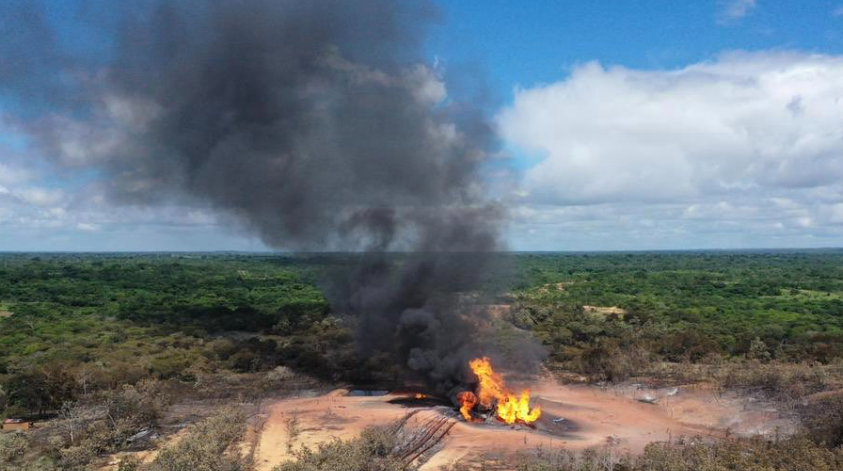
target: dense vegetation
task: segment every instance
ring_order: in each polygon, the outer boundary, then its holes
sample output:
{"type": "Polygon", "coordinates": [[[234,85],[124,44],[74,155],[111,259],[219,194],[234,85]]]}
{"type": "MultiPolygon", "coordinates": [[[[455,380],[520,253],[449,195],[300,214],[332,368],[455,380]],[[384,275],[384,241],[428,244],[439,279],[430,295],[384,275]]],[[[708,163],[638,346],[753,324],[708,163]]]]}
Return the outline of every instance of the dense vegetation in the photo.
{"type": "MultiPolygon", "coordinates": [[[[125,448],[131,435],[157,426],[164,409],[181,394],[210,397],[278,390],[296,372],[332,381],[383,382],[400,377],[400,368],[388,355],[359,358],[352,343],[354,320],[332,311],[321,283],[354,267],[355,255],[123,254],[0,254],[0,417],[47,417],[53,425],[34,435],[0,435],[0,456],[9,463],[40,463],[37,469],[84,469],[95,457],[125,448]]],[[[594,379],[621,380],[668,369],[718,378],[725,386],[756,386],[770,390],[788,389],[791,398],[818,391],[831,385],[828,373],[843,364],[843,251],[558,254],[500,254],[502,269],[483,274],[483,289],[493,295],[493,303],[512,305],[502,318],[501,340],[512,326],[530,331],[548,348],[548,366],[558,371],[576,372],[594,379]]],[[[841,441],[839,422],[819,420],[807,438],[824,463],[837,463],[841,441]],[[834,443],[821,443],[816,434],[834,437],[834,443]]],[[[180,469],[181,456],[189,452],[213,462],[236,433],[210,421],[207,426],[221,428],[219,446],[166,452],[154,469],[180,469]]],[[[687,461],[703,452],[689,446],[651,449],[647,455],[687,461]]],[[[317,469],[306,463],[342,453],[342,449],[325,448],[302,460],[301,469],[317,469]]],[[[357,457],[365,460],[370,448],[365,439],[353,443],[357,457]]],[[[758,444],[742,444],[742,456],[762,450],[758,444]]],[[[576,469],[532,463],[522,469],[576,469]]],[[[803,441],[786,442],[798,452],[809,446],[803,441]]],[[[726,457],[731,448],[705,451],[726,457]]],[[[826,408],[840,415],[843,405],[826,408]]],[[[231,462],[225,466],[235,469],[245,464],[231,462]]]]}
{"type": "MultiPolygon", "coordinates": [[[[38,415],[53,411],[80,392],[115,387],[149,378],[194,381],[200,376],[221,371],[248,372],[269,370],[281,365],[329,378],[356,381],[372,380],[373,370],[384,378],[394,374],[379,357],[360,362],[351,345],[351,320],[332,312],[316,280],[354,264],[353,256],[274,256],[193,254],[93,255],[6,254],[0,258],[0,415],[38,415]]],[[[606,254],[531,254],[501,255],[510,269],[485,275],[486,287],[512,306],[508,316],[512,324],[533,331],[549,350],[551,363],[567,370],[618,379],[658,361],[711,363],[734,358],[804,362],[833,363],[843,358],[843,251],[803,251],[797,252],[610,253],[606,254]]]]}
{"type": "Polygon", "coordinates": [[[753,358],[761,361],[778,360],[789,362],[813,361],[828,364],[843,358],[843,251],[802,251],[798,252],[739,252],[531,255],[517,256],[523,280],[513,294],[515,304],[510,318],[516,325],[533,330],[549,348],[552,359],[568,368],[587,373],[605,373],[609,376],[620,372],[605,368],[625,362],[633,370],[654,359],[678,362],[709,362],[732,358],[753,358]]]}
{"type": "Polygon", "coordinates": [[[327,342],[347,343],[347,333],[336,327],[336,320],[328,317],[328,305],[304,268],[291,268],[292,262],[283,256],[269,260],[245,257],[47,255],[33,256],[8,255],[0,257],[0,300],[6,313],[0,323],[0,414],[44,415],[80,393],[132,384],[148,378],[195,381],[199,376],[223,370],[242,372],[267,370],[283,363],[306,365],[327,342]]]}

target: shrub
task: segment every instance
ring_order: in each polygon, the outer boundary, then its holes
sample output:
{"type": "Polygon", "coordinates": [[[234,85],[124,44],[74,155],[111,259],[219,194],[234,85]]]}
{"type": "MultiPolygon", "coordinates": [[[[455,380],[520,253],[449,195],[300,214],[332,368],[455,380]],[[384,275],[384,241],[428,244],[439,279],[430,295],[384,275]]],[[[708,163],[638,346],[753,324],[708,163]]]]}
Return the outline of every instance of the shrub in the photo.
{"type": "Polygon", "coordinates": [[[803,424],[809,437],[817,443],[832,447],[843,446],[843,394],[836,394],[836,395],[811,402],[801,408],[800,413],[803,424]]]}
{"type": "Polygon", "coordinates": [[[414,468],[405,465],[403,461],[389,453],[395,448],[396,442],[395,435],[389,427],[369,427],[363,431],[359,437],[348,441],[336,440],[319,445],[315,451],[305,447],[296,453],[296,460],[275,467],[272,471],[349,471],[353,470],[388,471],[410,470],[414,468]]]}
{"type": "MultiPolygon", "coordinates": [[[[519,455],[510,460],[509,466],[499,469],[515,469],[522,471],[725,471],[835,471],[843,468],[843,449],[829,449],[818,445],[802,436],[774,443],[760,440],[739,441],[735,440],[710,441],[697,438],[669,443],[653,443],[647,446],[643,454],[636,458],[618,457],[612,448],[589,450],[579,456],[564,452],[542,452],[537,455],[519,455]]],[[[458,466],[451,468],[455,471],[465,469],[458,466]]]]}
{"type": "Polygon", "coordinates": [[[188,436],[173,446],[163,450],[149,467],[149,471],[239,471],[249,469],[248,462],[240,456],[237,450],[230,450],[232,446],[242,435],[245,430],[245,422],[246,418],[239,410],[232,408],[225,408],[213,416],[192,427],[188,436]]]}
{"type": "Polygon", "coordinates": [[[4,471],[19,468],[15,464],[24,457],[29,447],[29,442],[25,434],[21,432],[0,434],[0,471],[4,471]]]}

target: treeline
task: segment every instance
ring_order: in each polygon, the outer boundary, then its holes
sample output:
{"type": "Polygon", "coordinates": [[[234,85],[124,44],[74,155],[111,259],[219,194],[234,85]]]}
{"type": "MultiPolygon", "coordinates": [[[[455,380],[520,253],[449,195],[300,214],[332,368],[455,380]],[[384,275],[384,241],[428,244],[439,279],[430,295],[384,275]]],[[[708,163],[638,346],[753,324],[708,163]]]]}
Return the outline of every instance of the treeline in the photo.
{"type": "Polygon", "coordinates": [[[639,370],[650,361],[689,362],[718,362],[737,358],[767,361],[835,363],[843,359],[843,254],[839,251],[807,251],[803,252],[739,253],[534,254],[519,256],[521,285],[511,293],[513,305],[509,319],[517,326],[532,330],[547,346],[553,360],[565,367],[584,373],[602,373],[608,376],[623,376],[623,370],[639,370]]]}
{"type": "MultiPolygon", "coordinates": [[[[237,373],[260,372],[283,366],[328,379],[372,383],[400,380],[401,366],[382,354],[359,359],[352,343],[353,320],[332,311],[317,281],[350,272],[358,256],[352,254],[291,257],[281,255],[191,254],[95,255],[5,254],[0,261],[0,416],[52,414],[66,401],[87,390],[110,389],[149,378],[191,382],[204,375],[227,371],[237,373]]],[[[508,320],[515,326],[532,331],[546,345],[553,366],[598,377],[618,380],[646,369],[656,361],[711,364],[743,358],[758,361],[835,363],[843,359],[843,251],[805,251],[795,252],[614,253],[598,254],[505,254],[482,277],[485,288],[496,293],[499,303],[511,303],[508,320]]]]}
{"type": "Polygon", "coordinates": [[[328,304],[313,281],[313,273],[305,264],[297,264],[285,257],[129,255],[0,255],[0,417],[42,417],[56,414],[62,405],[92,391],[109,390],[151,379],[195,382],[201,377],[221,372],[244,373],[268,371],[282,365],[329,377],[335,370],[353,374],[359,369],[354,364],[349,327],[331,314],[328,304]]]}

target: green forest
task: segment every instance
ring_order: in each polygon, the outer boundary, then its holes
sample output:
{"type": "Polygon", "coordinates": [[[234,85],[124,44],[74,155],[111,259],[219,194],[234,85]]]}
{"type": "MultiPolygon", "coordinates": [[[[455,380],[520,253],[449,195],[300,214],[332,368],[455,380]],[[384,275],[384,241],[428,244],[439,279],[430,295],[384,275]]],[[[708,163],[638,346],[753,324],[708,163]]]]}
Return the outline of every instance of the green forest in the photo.
{"type": "Polygon", "coordinates": [[[810,361],[832,364],[843,356],[843,255],[840,251],[637,253],[552,255],[528,254],[515,256],[523,280],[513,292],[513,323],[534,330],[548,348],[553,359],[564,362],[580,359],[584,356],[603,357],[620,348],[636,349],[661,360],[676,362],[700,362],[749,357],[795,362],[810,361]]]}
{"type": "MultiPolygon", "coordinates": [[[[9,254],[0,256],[0,378],[3,415],[43,414],[73,395],[76,386],[54,384],[55,393],[32,397],[20,388],[34,390],[38,380],[62,383],[61,377],[84,373],[88,388],[106,388],[147,378],[191,380],[199,373],[220,371],[251,372],[268,370],[281,365],[336,379],[364,382],[370,372],[356,357],[351,344],[353,320],[333,311],[318,286],[326,273],[354,265],[354,256],[309,255],[127,254],[113,255],[9,254]]],[[[548,350],[548,363],[586,374],[625,376],[632,373],[605,368],[614,356],[651,361],[706,363],[750,357],[766,361],[833,363],[843,358],[843,251],[799,251],[791,252],[762,252],[505,254],[499,270],[484,275],[484,289],[492,293],[494,303],[511,305],[507,318],[515,327],[532,330],[548,350]]]]}
{"type": "MultiPolygon", "coordinates": [[[[167,405],[184,398],[231,396],[281,391],[296,381],[390,386],[404,371],[388,354],[360,357],[354,345],[354,319],[333,310],[325,292],[325,279],[350,273],[360,255],[208,254],[0,254],[0,418],[67,419],[91,410],[107,410],[101,421],[89,420],[84,442],[57,432],[26,440],[17,435],[0,436],[0,452],[9,453],[9,464],[32,452],[62,469],[83,469],[95,457],[125,448],[128,437],[159,421],[167,405]]],[[[496,328],[503,340],[512,329],[528,330],[547,349],[545,367],[563,379],[582,381],[622,381],[638,377],[664,382],[716,380],[731,387],[753,388],[791,399],[839,385],[843,360],[843,250],[815,251],[579,253],[501,253],[477,289],[482,305],[504,307],[496,328]]],[[[819,442],[836,446],[843,442],[843,429],[823,420],[819,442]]],[[[227,444],[235,432],[219,424],[227,444]]]]}

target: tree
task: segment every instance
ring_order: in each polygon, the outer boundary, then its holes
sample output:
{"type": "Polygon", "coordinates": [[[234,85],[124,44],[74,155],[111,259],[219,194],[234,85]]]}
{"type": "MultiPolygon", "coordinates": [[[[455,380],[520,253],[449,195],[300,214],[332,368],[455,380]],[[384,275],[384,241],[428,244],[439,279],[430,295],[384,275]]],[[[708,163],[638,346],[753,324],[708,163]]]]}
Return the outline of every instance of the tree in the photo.
{"type": "Polygon", "coordinates": [[[226,453],[240,437],[245,430],[245,415],[237,409],[231,408],[225,408],[213,416],[192,427],[188,436],[173,446],[162,451],[157,457],[150,467],[150,471],[183,471],[187,470],[202,471],[242,471],[249,468],[247,461],[239,456],[236,450],[226,453]]]}
{"type": "Polygon", "coordinates": [[[64,403],[73,399],[73,395],[75,380],[68,372],[56,366],[41,368],[32,368],[12,375],[6,385],[8,392],[8,400],[10,405],[19,407],[28,412],[30,416],[36,414],[42,416],[49,411],[58,409],[64,403]]]}
{"type": "Polygon", "coordinates": [[[755,337],[751,342],[749,350],[746,356],[750,359],[766,362],[770,360],[771,356],[770,352],[767,346],[759,337],[755,337]]]}

